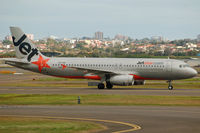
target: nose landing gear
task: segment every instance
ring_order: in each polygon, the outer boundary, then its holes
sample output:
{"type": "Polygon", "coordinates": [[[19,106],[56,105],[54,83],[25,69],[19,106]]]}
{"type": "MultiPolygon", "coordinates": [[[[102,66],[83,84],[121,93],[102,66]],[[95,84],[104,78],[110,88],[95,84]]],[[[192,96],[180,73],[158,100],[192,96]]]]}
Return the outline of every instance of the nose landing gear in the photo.
{"type": "Polygon", "coordinates": [[[169,90],[173,90],[172,81],[173,80],[168,80],[170,81],[166,81],[169,83],[168,88],[169,90]]]}

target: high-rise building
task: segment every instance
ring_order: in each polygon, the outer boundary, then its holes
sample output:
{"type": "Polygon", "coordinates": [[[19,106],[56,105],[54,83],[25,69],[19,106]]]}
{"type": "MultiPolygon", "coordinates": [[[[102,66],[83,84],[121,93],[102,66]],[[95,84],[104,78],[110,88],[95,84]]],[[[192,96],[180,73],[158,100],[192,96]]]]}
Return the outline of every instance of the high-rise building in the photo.
{"type": "Polygon", "coordinates": [[[99,40],[103,40],[103,32],[97,31],[99,32],[95,32],[95,39],[99,40]]]}
{"type": "Polygon", "coordinates": [[[25,34],[27,35],[27,38],[31,39],[29,40],[34,40],[34,35],[32,34],[25,34]]]}
{"type": "Polygon", "coordinates": [[[128,40],[128,38],[130,37],[126,36],[120,34],[115,35],[115,38],[113,39],[118,40],[120,40],[125,41],[123,40],[128,40]]]}
{"type": "Polygon", "coordinates": [[[8,35],[5,37],[5,40],[12,41],[12,36],[8,35]]]}
{"type": "Polygon", "coordinates": [[[200,43],[200,33],[197,37],[197,41],[199,41],[200,43]]]}
{"type": "Polygon", "coordinates": [[[151,39],[153,41],[160,42],[164,41],[164,42],[168,40],[161,36],[152,36],[151,39]]]}

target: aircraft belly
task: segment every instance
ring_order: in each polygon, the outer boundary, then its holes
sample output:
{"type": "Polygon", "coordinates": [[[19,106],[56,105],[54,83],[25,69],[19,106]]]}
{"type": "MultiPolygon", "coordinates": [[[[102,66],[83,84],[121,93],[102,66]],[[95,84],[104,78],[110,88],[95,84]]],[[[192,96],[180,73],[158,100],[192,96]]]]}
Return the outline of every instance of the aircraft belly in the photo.
{"type": "Polygon", "coordinates": [[[158,79],[163,80],[161,79],[166,80],[170,79],[170,75],[169,72],[162,71],[158,72],[152,72],[154,71],[150,72],[151,71],[147,72],[141,72],[140,71],[139,76],[143,77],[147,79],[158,79]]]}

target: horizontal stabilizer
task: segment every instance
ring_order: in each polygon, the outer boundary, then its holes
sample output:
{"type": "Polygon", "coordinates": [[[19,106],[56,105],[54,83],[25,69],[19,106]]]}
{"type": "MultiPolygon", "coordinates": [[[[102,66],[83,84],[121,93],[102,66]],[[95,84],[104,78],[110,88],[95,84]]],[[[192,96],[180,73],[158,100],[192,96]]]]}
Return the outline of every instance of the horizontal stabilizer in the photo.
{"type": "Polygon", "coordinates": [[[26,64],[30,64],[30,63],[24,60],[15,58],[4,58],[4,60],[5,64],[14,65],[14,67],[17,63],[19,66],[19,64],[23,65],[26,64]]]}

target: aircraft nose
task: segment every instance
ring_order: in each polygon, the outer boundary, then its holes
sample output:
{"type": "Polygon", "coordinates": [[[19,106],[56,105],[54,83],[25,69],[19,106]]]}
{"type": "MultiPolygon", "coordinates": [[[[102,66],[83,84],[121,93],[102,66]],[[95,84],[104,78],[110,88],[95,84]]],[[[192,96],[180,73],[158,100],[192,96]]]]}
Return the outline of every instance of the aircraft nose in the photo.
{"type": "Polygon", "coordinates": [[[191,68],[190,72],[190,76],[193,77],[195,77],[198,73],[195,69],[191,68]]]}

